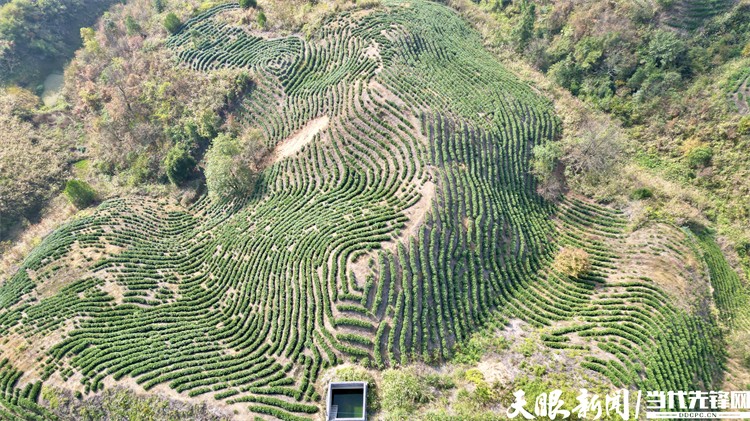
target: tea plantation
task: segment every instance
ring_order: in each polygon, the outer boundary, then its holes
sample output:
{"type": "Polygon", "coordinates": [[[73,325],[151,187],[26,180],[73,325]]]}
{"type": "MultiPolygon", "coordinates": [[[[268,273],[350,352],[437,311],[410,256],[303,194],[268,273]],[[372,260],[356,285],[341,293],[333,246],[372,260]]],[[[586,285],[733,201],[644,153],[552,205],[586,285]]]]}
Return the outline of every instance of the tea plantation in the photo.
{"type": "MultiPolygon", "coordinates": [[[[46,237],[0,287],[0,336],[38,338],[61,332],[24,376],[5,359],[0,367],[0,418],[50,419],[36,403],[40,383],[55,377],[87,395],[117,382],[131,378],[146,390],[165,386],[188,397],[204,397],[246,407],[252,413],[291,421],[319,415],[324,400],[315,389],[322,370],[347,360],[377,368],[450,359],[454,345],[465,340],[490,317],[516,318],[547,331],[542,340],[548,348],[585,351],[580,368],[600,373],[617,386],[662,390],[688,390],[715,386],[724,361],[719,325],[704,307],[683,308],[647,274],[620,271],[636,257],[626,244],[626,217],[618,211],[570,197],[557,206],[538,197],[529,165],[532,146],[556,140],[561,128],[551,104],[510,73],[483,47],[480,37],[453,10],[432,1],[387,1],[377,8],[349,10],[327,18],[309,40],[298,36],[270,38],[221,17],[240,7],[234,3],[221,4],[187,21],[167,43],[180,65],[207,72],[226,67],[248,69],[255,84],[241,103],[240,125],[259,128],[272,149],[323,116],[330,122],[294,154],[277,158],[263,170],[252,194],[237,201],[215,201],[206,195],[187,208],[164,199],[128,198],[106,200],[93,213],[78,217],[46,237]],[[551,270],[556,250],[565,245],[582,248],[592,256],[593,269],[576,279],[551,270]]],[[[668,226],[659,247],[676,256],[694,256],[710,273],[722,319],[743,310],[735,289],[742,287],[710,237],[668,226]]]]}

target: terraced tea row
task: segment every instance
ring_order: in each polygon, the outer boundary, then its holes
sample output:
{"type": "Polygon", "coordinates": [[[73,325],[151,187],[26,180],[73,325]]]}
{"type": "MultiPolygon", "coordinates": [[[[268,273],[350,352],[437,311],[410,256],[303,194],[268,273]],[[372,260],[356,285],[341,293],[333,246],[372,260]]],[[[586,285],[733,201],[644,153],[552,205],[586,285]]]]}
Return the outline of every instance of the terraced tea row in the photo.
{"type": "MultiPolygon", "coordinates": [[[[559,125],[550,104],[505,70],[482,46],[479,36],[451,10],[437,3],[415,0],[407,2],[385,1],[383,6],[365,11],[355,9],[328,17],[310,41],[297,37],[272,38],[229,23],[238,6],[224,3],[186,22],[168,44],[182,64],[203,72],[227,66],[249,70],[255,87],[243,101],[237,119],[243,126],[258,128],[275,153],[250,196],[230,202],[215,202],[205,196],[189,208],[143,198],[110,200],[47,237],[0,290],[0,332],[31,338],[57,331],[62,339],[44,351],[40,375],[90,393],[129,377],[147,390],[166,386],[186,396],[221,400],[253,413],[294,420],[316,414],[321,399],[314,385],[324,369],[346,359],[378,367],[449,358],[455,346],[496,312],[550,329],[544,340],[550,347],[590,350],[585,366],[603,373],[617,385],[660,387],[708,385],[713,381],[715,326],[696,316],[678,311],[674,299],[648,278],[614,279],[622,259],[624,217],[619,212],[573,200],[558,208],[540,199],[528,170],[531,147],[559,136],[559,125]],[[573,280],[549,269],[559,245],[582,247],[594,257],[594,271],[573,280]]],[[[683,251],[683,238],[673,247],[683,251]]]]}
{"type": "Polygon", "coordinates": [[[449,356],[454,343],[468,335],[500,302],[497,295],[539,267],[539,257],[548,254],[551,208],[538,198],[526,170],[530,146],[553,138],[558,127],[550,106],[500,67],[469,28],[448,8],[427,2],[393,3],[371,13],[345,12],[324,22],[319,36],[308,43],[296,37],[265,39],[217,18],[236,9],[223,4],[186,23],[169,44],[183,62],[202,71],[230,65],[252,69],[257,87],[245,100],[239,120],[262,130],[269,145],[280,151],[291,137],[310,139],[292,156],[278,160],[265,170],[253,195],[236,203],[212,203],[205,197],[190,209],[169,208],[168,204],[134,200],[113,200],[49,237],[8,284],[2,328],[32,335],[63,328],[66,320],[75,320],[65,338],[48,350],[42,372],[90,392],[128,376],[147,389],[163,384],[193,397],[207,394],[258,413],[292,420],[318,410],[314,384],[321,370],[346,358],[382,365],[449,356]],[[62,267],[83,259],[80,277],[54,294],[34,300],[34,290],[59,274],[62,267]],[[312,126],[321,131],[298,137],[312,126]]]}
{"type": "Polygon", "coordinates": [[[593,269],[582,279],[571,279],[558,273],[548,272],[546,282],[536,282],[528,295],[541,304],[528,310],[540,326],[550,326],[548,333],[542,336],[545,344],[553,348],[585,351],[583,366],[603,374],[617,386],[633,386],[643,390],[685,390],[696,388],[706,390],[719,383],[724,361],[723,342],[716,317],[710,316],[711,300],[705,267],[692,232],[666,224],[656,224],[650,227],[643,227],[634,233],[625,233],[625,217],[613,211],[573,199],[565,202],[557,215],[562,244],[584,248],[592,258],[593,269]],[[694,262],[701,267],[680,267],[694,262]]]}

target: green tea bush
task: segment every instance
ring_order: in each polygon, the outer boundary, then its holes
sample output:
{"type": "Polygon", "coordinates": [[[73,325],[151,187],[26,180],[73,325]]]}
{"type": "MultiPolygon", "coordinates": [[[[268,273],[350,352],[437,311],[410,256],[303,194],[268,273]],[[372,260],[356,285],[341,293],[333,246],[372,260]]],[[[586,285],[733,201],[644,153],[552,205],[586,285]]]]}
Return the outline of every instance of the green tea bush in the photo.
{"type": "Polygon", "coordinates": [[[650,188],[642,187],[644,188],[639,188],[634,190],[630,195],[631,199],[638,200],[642,200],[647,199],[653,197],[653,192],[650,188]]]}

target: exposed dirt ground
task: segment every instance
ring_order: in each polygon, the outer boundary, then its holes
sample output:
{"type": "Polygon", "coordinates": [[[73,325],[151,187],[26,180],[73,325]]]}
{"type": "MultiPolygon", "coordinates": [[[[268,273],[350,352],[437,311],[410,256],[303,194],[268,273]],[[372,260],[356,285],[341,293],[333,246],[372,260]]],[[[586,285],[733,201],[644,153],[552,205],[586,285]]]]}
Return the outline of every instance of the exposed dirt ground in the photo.
{"type": "Polygon", "coordinates": [[[278,144],[272,156],[272,162],[277,162],[296,153],[312,140],[316,134],[325,129],[329,123],[329,116],[323,116],[309,121],[305,126],[290,137],[278,144]]]}

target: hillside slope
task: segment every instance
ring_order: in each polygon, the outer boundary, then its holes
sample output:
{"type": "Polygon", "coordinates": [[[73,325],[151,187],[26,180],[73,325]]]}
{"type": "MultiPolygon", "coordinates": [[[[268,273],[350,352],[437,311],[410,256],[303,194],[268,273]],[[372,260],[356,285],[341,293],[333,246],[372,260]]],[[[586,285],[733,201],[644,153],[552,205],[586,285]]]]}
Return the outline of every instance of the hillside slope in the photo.
{"type": "Polygon", "coordinates": [[[298,35],[282,36],[244,24],[246,12],[233,3],[219,4],[188,20],[166,43],[179,64],[207,74],[227,67],[247,69],[253,82],[233,117],[239,127],[259,130],[270,154],[250,196],[228,201],[205,195],[187,207],[170,198],[123,197],[107,200],[47,236],[0,286],[0,357],[8,357],[14,373],[10,395],[36,401],[40,382],[89,395],[117,385],[235,409],[243,420],[251,414],[290,420],[321,415],[321,371],[344,361],[375,368],[445,362],[488,321],[499,319],[507,326],[520,321],[539,330],[549,352],[574,358],[580,369],[616,386],[656,390],[710,390],[723,382],[724,340],[715,308],[724,319],[742,305],[725,298],[742,288],[710,236],[660,222],[634,229],[625,213],[570,195],[557,204],[542,199],[530,170],[532,148],[559,140],[562,128],[550,102],[506,69],[483,45],[479,34],[446,5],[419,0],[391,1],[329,15],[308,39],[298,35]],[[591,269],[575,277],[554,270],[552,264],[562,247],[583,249],[591,258],[591,269]]]}

